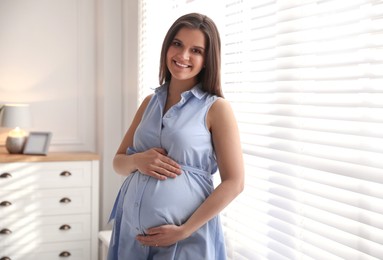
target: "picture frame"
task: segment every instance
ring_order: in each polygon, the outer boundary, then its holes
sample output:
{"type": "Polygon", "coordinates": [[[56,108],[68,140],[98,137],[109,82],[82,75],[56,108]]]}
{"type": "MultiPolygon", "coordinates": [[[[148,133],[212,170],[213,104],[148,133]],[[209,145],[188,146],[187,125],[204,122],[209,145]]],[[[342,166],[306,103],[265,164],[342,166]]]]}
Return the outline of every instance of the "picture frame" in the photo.
{"type": "Polygon", "coordinates": [[[30,132],[28,136],[23,150],[23,154],[40,155],[45,155],[48,153],[48,149],[51,141],[52,133],[50,132],[30,132]]]}

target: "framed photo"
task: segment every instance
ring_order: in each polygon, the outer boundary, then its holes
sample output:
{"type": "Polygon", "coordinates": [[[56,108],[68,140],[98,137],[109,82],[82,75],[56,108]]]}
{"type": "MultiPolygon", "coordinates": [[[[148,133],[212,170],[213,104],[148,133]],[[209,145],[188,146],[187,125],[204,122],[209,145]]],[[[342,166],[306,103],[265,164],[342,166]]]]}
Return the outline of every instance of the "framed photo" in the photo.
{"type": "Polygon", "coordinates": [[[28,154],[45,155],[47,154],[52,134],[51,132],[30,132],[25,144],[23,152],[23,154],[28,154]]]}

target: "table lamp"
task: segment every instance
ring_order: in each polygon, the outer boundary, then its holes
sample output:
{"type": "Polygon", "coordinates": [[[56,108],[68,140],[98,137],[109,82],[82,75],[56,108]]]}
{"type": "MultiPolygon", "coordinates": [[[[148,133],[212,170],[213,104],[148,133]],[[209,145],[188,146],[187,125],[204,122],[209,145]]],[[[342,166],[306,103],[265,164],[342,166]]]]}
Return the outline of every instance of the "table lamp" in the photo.
{"type": "Polygon", "coordinates": [[[18,154],[22,153],[28,134],[24,129],[30,127],[31,120],[30,117],[30,108],[28,104],[6,104],[1,108],[2,112],[2,116],[1,125],[3,127],[9,128],[13,128],[8,134],[6,141],[6,148],[10,154],[18,154]]]}

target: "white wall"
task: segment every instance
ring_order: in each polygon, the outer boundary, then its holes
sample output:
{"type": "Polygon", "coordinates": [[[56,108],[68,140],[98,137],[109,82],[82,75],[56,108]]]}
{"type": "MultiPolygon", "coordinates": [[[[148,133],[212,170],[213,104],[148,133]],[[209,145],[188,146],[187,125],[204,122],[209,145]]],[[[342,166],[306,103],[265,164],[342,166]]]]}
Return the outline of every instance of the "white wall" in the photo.
{"type": "MultiPolygon", "coordinates": [[[[113,172],[112,165],[113,156],[137,106],[137,28],[138,10],[137,1],[116,0],[0,0],[0,103],[30,103],[32,111],[32,130],[51,131],[53,135],[49,151],[89,151],[99,153],[101,158],[100,228],[108,228],[107,219],[122,179],[113,172]]],[[[6,129],[0,129],[0,146],[4,146],[6,129]]]]}
{"type": "Polygon", "coordinates": [[[95,70],[94,39],[95,29],[93,21],[94,17],[94,3],[90,0],[35,0],[31,1],[15,0],[1,0],[0,6],[0,103],[21,102],[30,104],[32,111],[32,125],[34,130],[47,131],[53,132],[53,136],[51,150],[95,150],[95,145],[94,116],[95,104],[95,70]]]}
{"type": "Polygon", "coordinates": [[[121,0],[98,0],[97,5],[97,58],[97,90],[98,120],[97,125],[99,130],[98,135],[98,149],[99,153],[102,157],[102,163],[101,167],[103,174],[101,179],[102,199],[103,203],[101,206],[101,227],[104,229],[112,227],[107,222],[115,198],[122,182],[122,177],[117,176],[112,169],[112,163],[113,157],[130,123],[137,108],[138,65],[138,28],[137,24],[138,16],[138,5],[137,1],[121,0]]]}

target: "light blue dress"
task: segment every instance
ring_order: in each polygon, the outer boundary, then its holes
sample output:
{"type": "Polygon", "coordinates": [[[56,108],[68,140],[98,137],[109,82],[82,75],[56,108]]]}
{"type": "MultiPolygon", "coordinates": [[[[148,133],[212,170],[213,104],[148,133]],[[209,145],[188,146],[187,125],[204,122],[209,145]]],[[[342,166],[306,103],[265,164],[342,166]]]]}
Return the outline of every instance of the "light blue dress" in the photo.
{"type": "Polygon", "coordinates": [[[169,85],[165,84],[155,90],[155,93],[149,102],[134,136],[133,147],[128,148],[128,154],[144,151],[154,147],[162,147],[167,151],[169,156],[182,166],[182,175],[162,181],[143,174],[137,171],[128,176],[121,187],[110,218],[115,220],[108,255],[109,260],[212,260],[222,260],[226,259],[224,240],[221,224],[218,215],[186,239],[168,247],[153,247],[143,246],[134,238],[139,234],[144,234],[148,228],[168,224],[182,225],[212,192],[213,188],[212,174],[216,172],[217,166],[211,135],[206,126],[206,118],[208,110],[218,97],[208,94],[201,89],[199,83],[190,90],[182,93],[180,102],[172,107],[163,115],[169,85]]]}

